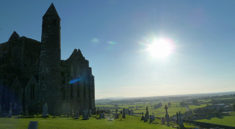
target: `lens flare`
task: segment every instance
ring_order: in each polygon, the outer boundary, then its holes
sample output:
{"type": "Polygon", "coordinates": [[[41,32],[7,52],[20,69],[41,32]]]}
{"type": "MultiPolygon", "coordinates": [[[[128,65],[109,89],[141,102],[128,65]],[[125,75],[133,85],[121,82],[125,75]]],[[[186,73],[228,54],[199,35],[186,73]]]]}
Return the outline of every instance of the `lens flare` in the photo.
{"type": "Polygon", "coordinates": [[[74,79],[69,81],[69,84],[73,84],[78,82],[82,79],[78,78],[76,78],[74,79]]]}

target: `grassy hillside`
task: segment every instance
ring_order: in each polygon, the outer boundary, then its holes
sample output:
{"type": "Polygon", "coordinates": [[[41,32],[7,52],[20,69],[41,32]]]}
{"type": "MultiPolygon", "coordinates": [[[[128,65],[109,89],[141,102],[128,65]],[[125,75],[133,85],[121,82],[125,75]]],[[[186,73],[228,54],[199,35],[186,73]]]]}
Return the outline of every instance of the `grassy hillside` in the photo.
{"type": "Polygon", "coordinates": [[[229,116],[225,116],[222,118],[217,118],[207,119],[197,120],[201,122],[212,123],[217,124],[230,126],[234,126],[235,128],[235,112],[234,112],[229,116]]]}
{"type": "Polygon", "coordinates": [[[144,129],[171,129],[171,127],[168,127],[164,125],[158,124],[153,124],[145,123],[142,121],[140,121],[138,117],[132,117],[128,116],[125,120],[120,120],[108,121],[107,119],[99,120],[92,118],[89,120],[75,120],[71,118],[49,118],[45,119],[41,118],[26,118],[22,119],[8,118],[0,118],[0,129],[27,129],[28,125],[30,121],[38,121],[39,123],[39,129],[144,129]]]}

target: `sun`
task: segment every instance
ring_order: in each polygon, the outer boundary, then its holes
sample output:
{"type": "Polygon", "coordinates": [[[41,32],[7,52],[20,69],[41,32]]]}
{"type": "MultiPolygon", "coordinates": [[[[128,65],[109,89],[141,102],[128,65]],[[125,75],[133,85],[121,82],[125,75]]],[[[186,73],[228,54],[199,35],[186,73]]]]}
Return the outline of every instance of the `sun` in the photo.
{"type": "Polygon", "coordinates": [[[147,44],[146,50],[150,55],[151,57],[161,59],[165,59],[173,53],[174,49],[174,45],[172,41],[172,40],[165,38],[155,38],[153,39],[149,42],[147,44]]]}

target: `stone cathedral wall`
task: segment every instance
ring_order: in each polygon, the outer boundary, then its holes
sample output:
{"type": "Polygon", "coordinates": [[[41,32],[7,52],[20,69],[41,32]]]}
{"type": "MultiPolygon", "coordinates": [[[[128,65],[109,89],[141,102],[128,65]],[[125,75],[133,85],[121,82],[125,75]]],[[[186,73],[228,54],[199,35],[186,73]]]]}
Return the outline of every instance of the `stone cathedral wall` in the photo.
{"type": "Polygon", "coordinates": [[[15,31],[10,37],[8,41],[0,44],[0,116],[4,116],[10,112],[14,114],[38,114],[42,113],[43,105],[47,104],[48,108],[49,114],[69,114],[86,111],[95,111],[95,98],[94,77],[88,61],[85,59],[80,50],[75,49],[71,55],[67,60],[60,60],[60,23],[54,20],[59,18],[57,13],[53,4],[52,4],[45,15],[42,27],[42,40],[41,42],[25,37],[20,37],[15,31]]]}

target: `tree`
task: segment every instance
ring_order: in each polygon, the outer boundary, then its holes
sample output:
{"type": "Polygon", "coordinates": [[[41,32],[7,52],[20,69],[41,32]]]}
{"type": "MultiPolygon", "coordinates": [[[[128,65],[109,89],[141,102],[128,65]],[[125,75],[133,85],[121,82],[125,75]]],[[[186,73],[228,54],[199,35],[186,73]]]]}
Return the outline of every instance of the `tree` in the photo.
{"type": "Polygon", "coordinates": [[[181,103],[180,101],[180,105],[183,107],[186,106],[186,103],[182,101],[181,103]]]}
{"type": "Polygon", "coordinates": [[[193,99],[192,102],[194,105],[198,105],[199,103],[197,99],[193,99]]]}
{"type": "Polygon", "coordinates": [[[235,111],[235,102],[233,105],[233,111],[235,111]]]}

